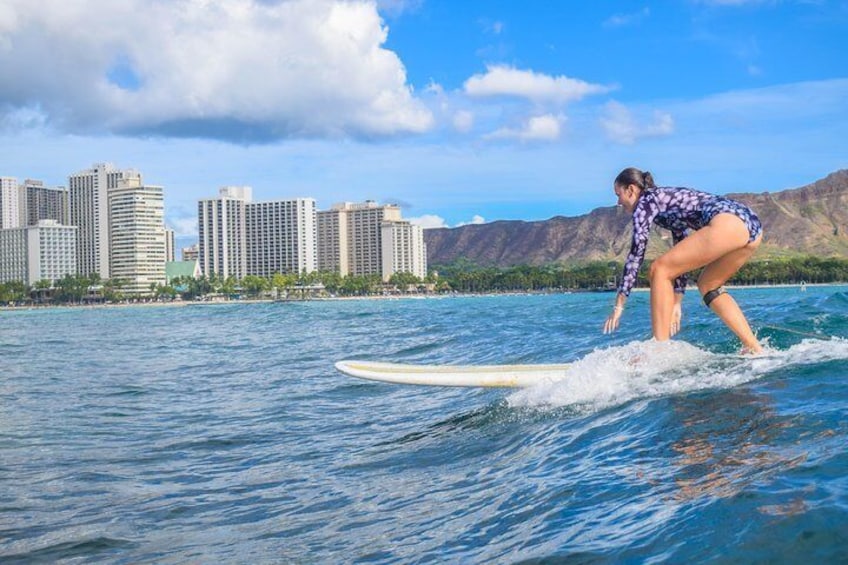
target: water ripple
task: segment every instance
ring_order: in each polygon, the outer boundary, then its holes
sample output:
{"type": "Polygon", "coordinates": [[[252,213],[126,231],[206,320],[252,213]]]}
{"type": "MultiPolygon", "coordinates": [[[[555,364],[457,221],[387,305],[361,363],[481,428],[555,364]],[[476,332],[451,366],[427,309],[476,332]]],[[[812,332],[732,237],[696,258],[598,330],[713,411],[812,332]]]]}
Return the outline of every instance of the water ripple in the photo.
{"type": "Polygon", "coordinates": [[[845,288],[810,287],[802,296],[793,289],[741,290],[735,294],[772,350],[761,359],[736,356],[738,345],[693,295],[685,297],[686,325],[680,341],[667,345],[646,343],[647,295],[634,292],[620,333],[604,337],[599,330],[611,296],[604,294],[197,306],[178,308],[63,309],[1,312],[0,337],[0,558],[3,562],[337,562],[341,563],[452,562],[701,562],[844,561],[848,490],[846,479],[848,321],[845,288]],[[336,374],[332,363],[344,357],[427,363],[573,363],[568,380],[519,391],[403,387],[358,381],[336,374]]]}

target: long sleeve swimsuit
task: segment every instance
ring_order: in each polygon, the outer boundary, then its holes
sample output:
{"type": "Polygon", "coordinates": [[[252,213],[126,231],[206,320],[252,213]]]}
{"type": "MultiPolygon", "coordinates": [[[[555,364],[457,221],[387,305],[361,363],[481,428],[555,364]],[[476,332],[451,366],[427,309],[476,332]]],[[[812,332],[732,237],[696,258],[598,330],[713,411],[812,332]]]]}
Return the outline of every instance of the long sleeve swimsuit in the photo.
{"type": "MultiPolygon", "coordinates": [[[[760,220],[751,209],[737,201],[688,188],[676,187],[660,187],[643,192],[633,211],[633,232],[630,252],[627,258],[618,292],[628,297],[637,279],[638,272],[643,262],[648,242],[650,228],[653,223],[671,231],[674,244],[682,240],[693,230],[697,230],[705,226],[719,213],[731,213],[742,219],[749,231],[749,242],[754,241],[762,231],[760,220]]],[[[687,284],[687,275],[683,274],[674,281],[674,290],[678,293],[684,292],[687,284]]]]}

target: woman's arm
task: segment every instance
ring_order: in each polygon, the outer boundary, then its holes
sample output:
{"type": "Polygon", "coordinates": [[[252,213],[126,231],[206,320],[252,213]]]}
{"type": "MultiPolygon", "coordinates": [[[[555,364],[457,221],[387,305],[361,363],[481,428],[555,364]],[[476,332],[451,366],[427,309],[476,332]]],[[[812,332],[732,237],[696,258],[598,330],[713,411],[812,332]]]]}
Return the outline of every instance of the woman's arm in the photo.
{"type": "Polygon", "coordinates": [[[623,313],[625,304],[628,297],[620,293],[617,296],[613,311],[611,315],[607,319],[604,326],[604,333],[608,334],[614,331],[618,328],[620,319],[623,313]]]}
{"type": "Polygon", "coordinates": [[[613,311],[606,321],[604,327],[604,333],[610,333],[618,328],[620,318],[623,313],[625,304],[632,288],[636,282],[639,270],[644,260],[650,232],[650,227],[659,210],[657,205],[651,195],[643,195],[633,212],[633,231],[630,251],[624,266],[622,277],[613,311]]]}

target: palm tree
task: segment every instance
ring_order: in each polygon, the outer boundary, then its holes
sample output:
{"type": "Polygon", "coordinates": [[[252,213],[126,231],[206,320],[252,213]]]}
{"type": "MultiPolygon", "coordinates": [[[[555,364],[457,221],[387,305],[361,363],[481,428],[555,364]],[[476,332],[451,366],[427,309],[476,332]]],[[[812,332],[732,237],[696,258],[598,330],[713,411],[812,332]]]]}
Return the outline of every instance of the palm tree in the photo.
{"type": "Polygon", "coordinates": [[[34,294],[36,295],[36,301],[39,303],[43,303],[48,296],[50,290],[53,286],[52,280],[46,279],[41,279],[33,285],[34,294]]]}

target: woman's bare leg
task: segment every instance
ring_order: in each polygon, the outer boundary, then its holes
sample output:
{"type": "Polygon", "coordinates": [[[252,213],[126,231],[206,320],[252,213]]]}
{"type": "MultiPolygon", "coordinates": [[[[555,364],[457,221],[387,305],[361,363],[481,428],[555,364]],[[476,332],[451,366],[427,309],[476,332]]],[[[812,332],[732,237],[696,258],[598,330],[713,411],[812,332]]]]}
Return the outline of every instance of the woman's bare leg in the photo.
{"type": "Polygon", "coordinates": [[[674,297],[673,281],[676,275],[670,277],[661,273],[654,266],[656,262],[652,265],[650,281],[650,297],[652,329],[653,337],[660,341],[668,340],[671,335],[671,322],[674,297]]]}
{"type": "MultiPolygon", "coordinates": [[[[707,265],[698,280],[698,286],[702,295],[725,284],[728,279],[739,270],[755,251],[759,245],[761,238],[759,238],[742,248],[732,252],[707,265]]],[[[736,302],[729,294],[721,294],[712,301],[709,306],[741,341],[746,349],[753,353],[759,353],[762,348],[752,331],[746,318],[736,302]]]]}
{"type": "MultiPolygon", "coordinates": [[[[760,238],[748,244],[749,235],[745,225],[739,218],[731,214],[719,214],[705,227],[691,234],[654,262],[650,268],[652,327],[654,338],[661,341],[669,339],[671,330],[671,320],[674,301],[673,290],[673,280],[681,274],[706,266],[699,280],[699,288],[703,293],[721,286],[747,261],[759,245],[760,238]]],[[[741,311],[729,295],[721,295],[710,305],[718,315],[751,351],[758,352],[761,348],[741,311]]]]}

